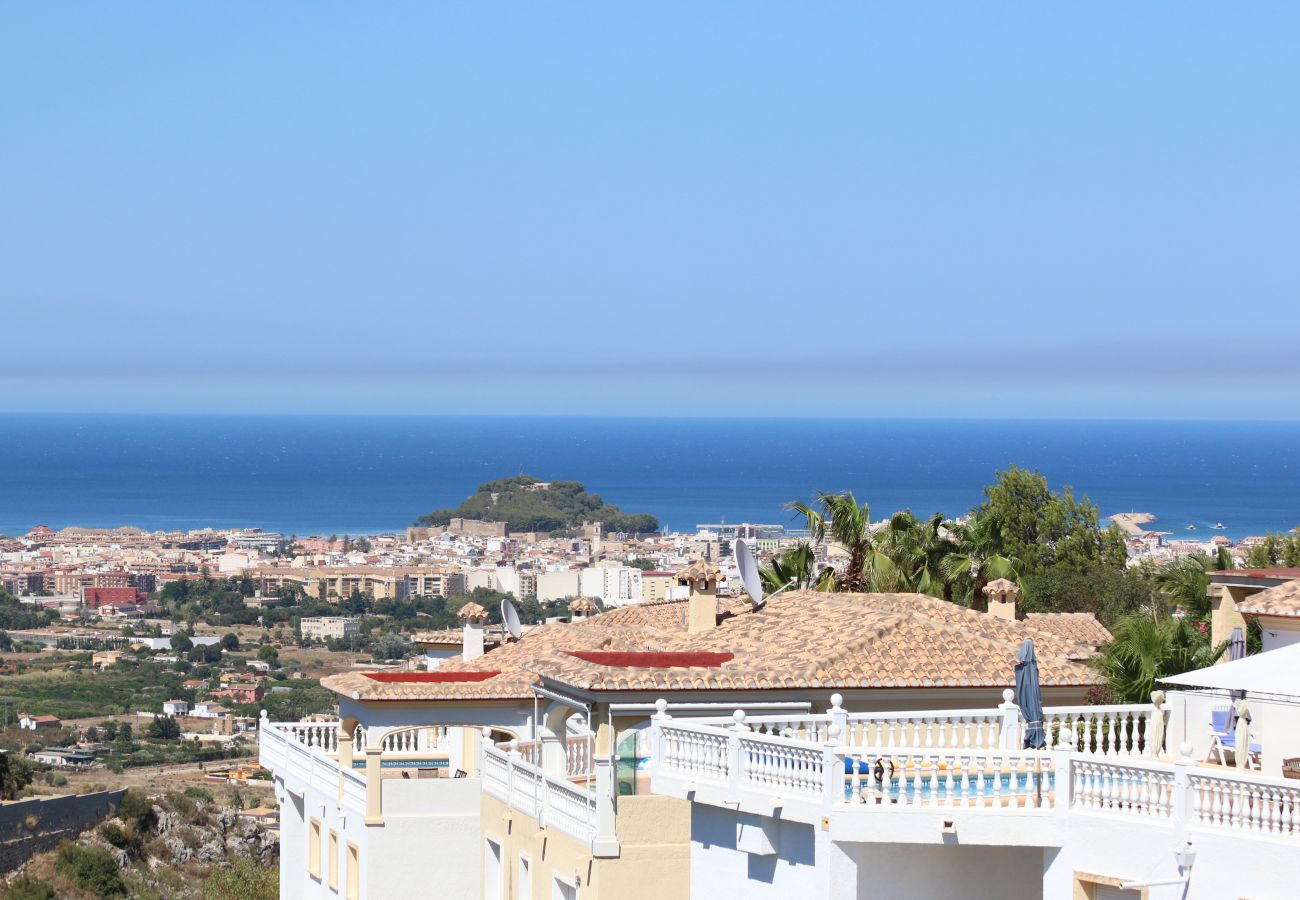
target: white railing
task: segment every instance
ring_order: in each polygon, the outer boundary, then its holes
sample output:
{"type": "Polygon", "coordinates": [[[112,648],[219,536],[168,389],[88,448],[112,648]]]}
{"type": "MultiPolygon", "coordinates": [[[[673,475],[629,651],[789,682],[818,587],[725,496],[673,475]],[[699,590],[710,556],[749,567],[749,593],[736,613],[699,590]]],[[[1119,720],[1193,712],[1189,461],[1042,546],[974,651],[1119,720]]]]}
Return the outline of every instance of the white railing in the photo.
{"type": "Polygon", "coordinates": [[[596,799],[594,794],[570,783],[546,778],[541,786],[544,790],[539,821],[546,827],[553,827],[579,840],[590,840],[596,833],[596,799]]]}
{"type": "MultiPolygon", "coordinates": [[[[446,749],[448,731],[447,726],[422,725],[420,726],[409,726],[383,731],[379,739],[379,745],[385,753],[412,753],[431,752],[446,749]]],[[[369,745],[366,728],[358,727],[354,752],[359,752],[369,745]]],[[[372,731],[380,730],[372,727],[372,731]]]]}
{"type": "Polygon", "coordinates": [[[585,786],[574,784],[566,779],[547,776],[539,765],[526,761],[517,749],[511,750],[485,742],[483,746],[482,767],[483,790],[513,809],[537,820],[539,827],[552,827],[581,841],[589,842],[595,839],[597,830],[597,799],[594,791],[585,786]]]}
{"type": "Polygon", "coordinates": [[[1201,827],[1282,836],[1290,838],[1300,837],[1300,787],[1278,779],[1265,779],[1244,774],[1191,772],[1188,777],[1190,792],[1190,816],[1192,823],[1201,827]]]}
{"type": "MultiPolygon", "coordinates": [[[[595,734],[588,732],[567,735],[565,741],[565,773],[567,777],[574,779],[590,778],[594,773],[595,747],[595,734]]],[[[534,739],[522,741],[513,741],[500,745],[507,749],[514,748],[523,760],[535,766],[544,767],[544,741],[534,739]]]]}
{"type": "Polygon", "coordinates": [[[1154,706],[1148,705],[1130,705],[1055,707],[1044,709],[1043,727],[1048,749],[1055,749],[1060,745],[1062,735],[1073,733],[1076,752],[1106,757],[1133,757],[1150,756],[1152,748],[1147,739],[1155,737],[1151,730],[1154,706]]]}
{"type": "Polygon", "coordinates": [[[848,756],[853,761],[847,796],[848,805],[1014,810],[1052,807],[1055,799],[1055,765],[1051,755],[1036,751],[902,749],[893,751],[885,757],[863,758],[855,751],[848,756]]]}
{"type": "MultiPolygon", "coordinates": [[[[840,724],[839,744],[865,749],[920,748],[1018,749],[1023,746],[1027,724],[1013,700],[1013,692],[1005,690],[1003,703],[997,708],[893,712],[849,713],[842,708],[840,695],[832,695],[832,709],[822,714],[770,714],[748,715],[740,709],[730,716],[692,717],[689,721],[727,728],[740,724],[755,733],[825,744],[832,724],[840,724]]],[[[1155,712],[1153,703],[1128,705],[1047,707],[1042,714],[1046,749],[1057,749],[1062,734],[1074,733],[1076,752],[1114,758],[1150,756],[1154,747],[1152,724],[1155,712]]]]}
{"type": "Polygon", "coordinates": [[[825,744],[749,731],[744,715],[733,716],[730,726],[669,717],[663,705],[651,724],[653,792],[693,798],[697,802],[762,809],[780,805],[790,820],[815,822],[837,811],[883,812],[906,808],[967,809],[1002,815],[1051,814],[1115,817],[1167,827],[1226,831],[1293,841],[1300,838],[1300,783],[1251,773],[1200,768],[1191,757],[1191,744],[1183,744],[1179,760],[1171,763],[1135,756],[1113,759],[1098,755],[1098,748],[1142,753],[1146,722],[1128,708],[1103,708],[1099,714],[1079,717],[1080,728],[1087,730],[1092,752],[1078,751],[1086,737],[1074,735],[1070,723],[1056,731],[1055,750],[945,747],[860,747],[838,743],[838,723],[831,723],[825,744]],[[1132,728],[1139,728],[1138,750],[1133,749],[1132,728]],[[1117,736],[1128,728],[1125,741],[1117,736]]]}
{"type": "Polygon", "coordinates": [[[1147,760],[1129,764],[1075,757],[1070,764],[1071,787],[1070,808],[1083,811],[1104,811],[1147,818],[1170,819],[1175,815],[1176,774],[1174,765],[1147,760]]]}
{"type": "Polygon", "coordinates": [[[1002,746],[1002,730],[1005,716],[1001,710],[977,709],[906,713],[852,713],[847,715],[844,742],[847,746],[867,748],[920,747],[931,748],[994,748],[1002,746]]]}
{"type": "Polygon", "coordinates": [[[325,722],[308,722],[274,723],[275,727],[281,729],[290,741],[310,747],[318,747],[327,753],[337,753],[340,722],[336,720],[325,722]]]}

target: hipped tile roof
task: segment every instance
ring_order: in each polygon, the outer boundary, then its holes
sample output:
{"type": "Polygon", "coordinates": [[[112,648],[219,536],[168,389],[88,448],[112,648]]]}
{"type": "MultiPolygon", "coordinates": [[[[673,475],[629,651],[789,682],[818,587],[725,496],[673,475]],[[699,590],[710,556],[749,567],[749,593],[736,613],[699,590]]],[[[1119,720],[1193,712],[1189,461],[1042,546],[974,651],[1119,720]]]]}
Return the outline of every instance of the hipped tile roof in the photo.
{"type": "Polygon", "coordinates": [[[1264,590],[1249,596],[1237,605],[1238,611],[1245,614],[1284,616],[1300,616],[1300,578],[1264,590]]]}
{"type": "Polygon", "coordinates": [[[576,623],[542,626],[476,660],[448,659],[445,668],[469,671],[499,670],[499,675],[475,684],[379,684],[357,672],[322,680],[330,689],[361,699],[457,699],[530,698],[541,677],[578,688],[603,691],[748,690],[806,688],[997,687],[1013,684],[1016,652],[1026,637],[1035,641],[1043,686],[1091,686],[1101,679],[1085,662],[1094,648],[1029,622],[1012,622],[919,594],[835,594],[804,591],[779,595],[757,610],[738,602],[721,612],[717,628],[691,636],[685,629],[686,600],[623,607],[576,623]],[[569,655],[572,650],[588,650],[735,654],[720,666],[639,667],[602,665],[569,655]]]}

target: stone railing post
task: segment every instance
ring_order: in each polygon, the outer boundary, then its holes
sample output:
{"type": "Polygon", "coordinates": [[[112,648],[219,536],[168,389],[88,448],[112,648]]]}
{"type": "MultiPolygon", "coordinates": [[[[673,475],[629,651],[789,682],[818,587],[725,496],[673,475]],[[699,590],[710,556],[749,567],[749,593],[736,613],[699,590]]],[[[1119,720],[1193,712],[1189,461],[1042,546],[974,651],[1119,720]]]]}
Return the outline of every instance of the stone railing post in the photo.
{"type": "Polygon", "coordinates": [[[730,728],[727,747],[728,763],[728,782],[729,794],[733,797],[737,797],[741,780],[742,750],[740,742],[740,735],[750,730],[745,723],[746,713],[742,710],[736,709],[733,714],[733,724],[730,728]]]}
{"type": "Polygon", "coordinates": [[[672,719],[666,711],[668,704],[666,699],[660,698],[655,703],[656,713],[651,716],[652,728],[651,726],[650,769],[652,778],[657,773],[662,751],[662,733],[661,726],[672,719]]]}
{"type": "Polygon", "coordinates": [[[823,754],[823,768],[824,805],[828,812],[834,804],[844,802],[844,756],[840,744],[843,733],[841,725],[833,719],[828,728],[823,754]]]}
{"type": "MultiPolygon", "coordinates": [[[[516,764],[523,757],[518,749],[518,739],[513,739],[506,744],[508,760],[506,778],[507,783],[506,788],[507,806],[512,809],[516,809],[516,801],[514,789],[514,784],[517,768],[516,764]]],[[[533,811],[537,816],[541,826],[541,816],[535,808],[533,811]]],[[[543,797],[546,791],[542,790],[543,797]]]]}
{"type": "Polygon", "coordinates": [[[1000,748],[1006,750],[1022,749],[1023,740],[1021,733],[1020,710],[1014,700],[1014,691],[1009,688],[1003,691],[1003,702],[998,706],[1001,714],[1000,748]]]}
{"type": "Polygon", "coordinates": [[[1179,748],[1179,758],[1174,761],[1174,779],[1172,803],[1172,818],[1174,825],[1181,832],[1186,830],[1190,816],[1190,788],[1189,769],[1196,764],[1192,757],[1193,745],[1189,742],[1183,742],[1179,748]]]}
{"type": "Polygon", "coordinates": [[[619,843],[617,839],[616,822],[614,766],[614,759],[607,755],[600,755],[595,761],[596,788],[595,795],[596,816],[595,833],[592,844],[593,854],[598,857],[613,857],[618,855],[619,843]]]}
{"type": "Polygon", "coordinates": [[[342,804],[344,796],[344,773],[352,769],[353,761],[353,736],[345,733],[342,722],[340,722],[337,740],[337,758],[339,770],[338,789],[338,804],[342,804]]]}
{"type": "Polygon", "coordinates": [[[381,746],[366,746],[365,751],[366,795],[366,814],[364,822],[367,826],[374,826],[383,825],[382,810],[382,770],[381,766],[383,750],[381,746]]]}
{"type": "Polygon", "coordinates": [[[842,706],[843,698],[841,694],[837,693],[831,695],[830,701],[832,706],[829,712],[830,725],[838,725],[840,735],[842,740],[846,740],[848,733],[848,713],[842,706]]]}
{"type": "Polygon", "coordinates": [[[1058,817],[1068,815],[1073,801],[1074,779],[1075,774],[1073,769],[1075,746],[1074,732],[1068,724],[1062,724],[1058,741],[1051,753],[1055,774],[1055,782],[1053,802],[1058,817]]]}

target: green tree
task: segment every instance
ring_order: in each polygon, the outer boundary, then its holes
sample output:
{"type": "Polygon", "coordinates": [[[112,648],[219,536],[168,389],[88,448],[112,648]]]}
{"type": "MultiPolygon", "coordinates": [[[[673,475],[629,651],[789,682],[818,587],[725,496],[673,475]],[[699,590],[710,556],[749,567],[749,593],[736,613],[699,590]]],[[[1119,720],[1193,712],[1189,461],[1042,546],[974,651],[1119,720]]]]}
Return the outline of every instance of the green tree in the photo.
{"type": "Polygon", "coordinates": [[[1195,621],[1207,621],[1211,613],[1211,601],[1207,593],[1211,582],[1209,573],[1214,567],[1215,561],[1201,554],[1197,554],[1165,566],[1154,573],[1153,580],[1161,600],[1170,608],[1180,608],[1195,621]]]}
{"type": "Polygon", "coordinates": [[[239,640],[236,634],[232,633],[226,633],[221,640],[221,648],[228,651],[236,651],[240,648],[239,640]]]}
{"type": "Polygon", "coordinates": [[[1212,665],[1227,648],[1226,641],[1217,647],[1211,647],[1206,632],[1186,618],[1140,614],[1124,618],[1115,628],[1113,641],[1103,649],[1095,661],[1106,679],[1113,702],[1130,703],[1148,702],[1158,678],[1212,665]]]}
{"type": "Polygon", "coordinates": [[[989,582],[1002,578],[1018,581],[1022,566],[1022,562],[1008,551],[1000,520],[993,514],[975,514],[969,521],[953,523],[950,527],[954,548],[943,557],[938,566],[950,594],[967,599],[972,609],[987,610],[987,598],[983,590],[989,582]]]}
{"type": "Polygon", "coordinates": [[[30,762],[26,759],[11,753],[0,753],[0,800],[16,800],[20,792],[32,782],[35,772],[30,762]]]}
{"type": "Polygon", "coordinates": [[[155,740],[178,740],[181,735],[179,724],[173,716],[164,715],[158,716],[151,720],[146,732],[149,738],[155,740]]]}
{"type": "Polygon", "coordinates": [[[823,544],[828,537],[843,548],[849,557],[846,567],[835,579],[835,588],[842,591],[861,592],[868,590],[871,577],[887,579],[891,577],[892,561],[874,551],[871,532],[870,509],[866,503],[859,505],[851,492],[839,493],[819,492],[816,498],[816,506],[794,501],[787,506],[805,518],[814,544],[823,544]]]}
{"type": "Polygon", "coordinates": [[[951,600],[953,583],[944,573],[943,561],[959,548],[951,533],[951,523],[945,523],[944,515],[938,512],[926,520],[917,519],[909,509],[894,513],[874,537],[874,543],[877,553],[889,559],[894,576],[893,583],[873,585],[873,589],[882,590],[911,591],[929,594],[943,593],[945,599],[951,600]]]}
{"type": "Polygon", "coordinates": [[[1068,485],[1060,494],[1051,490],[1045,477],[1037,472],[1014,467],[998,472],[995,483],[985,488],[985,501],[975,512],[976,519],[990,517],[997,525],[1003,556],[1018,561],[1021,576],[1057,567],[1086,571],[1100,563],[1116,567],[1124,566],[1127,555],[1122,534],[1115,527],[1102,530],[1097,509],[1087,497],[1077,501],[1068,485]]]}
{"type": "Polygon", "coordinates": [[[181,652],[187,652],[193,649],[194,645],[192,641],[185,633],[179,631],[172,634],[169,640],[169,644],[174,651],[181,652]]]}
{"type": "Polygon", "coordinates": [[[766,596],[788,586],[819,591],[832,591],[835,587],[835,572],[830,566],[817,571],[814,551],[808,542],[800,542],[775,556],[759,569],[763,590],[766,596]]]}

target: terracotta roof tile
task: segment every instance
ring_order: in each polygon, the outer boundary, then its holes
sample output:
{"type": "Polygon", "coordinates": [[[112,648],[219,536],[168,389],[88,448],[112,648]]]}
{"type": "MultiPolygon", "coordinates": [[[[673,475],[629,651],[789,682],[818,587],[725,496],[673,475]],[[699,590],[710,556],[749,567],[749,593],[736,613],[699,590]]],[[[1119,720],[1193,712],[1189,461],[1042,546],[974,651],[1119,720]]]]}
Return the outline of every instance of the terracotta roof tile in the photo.
{"type": "Polygon", "coordinates": [[[1238,611],[1245,614],[1284,616],[1300,616],[1300,578],[1264,590],[1249,596],[1237,605],[1238,611]]]}

